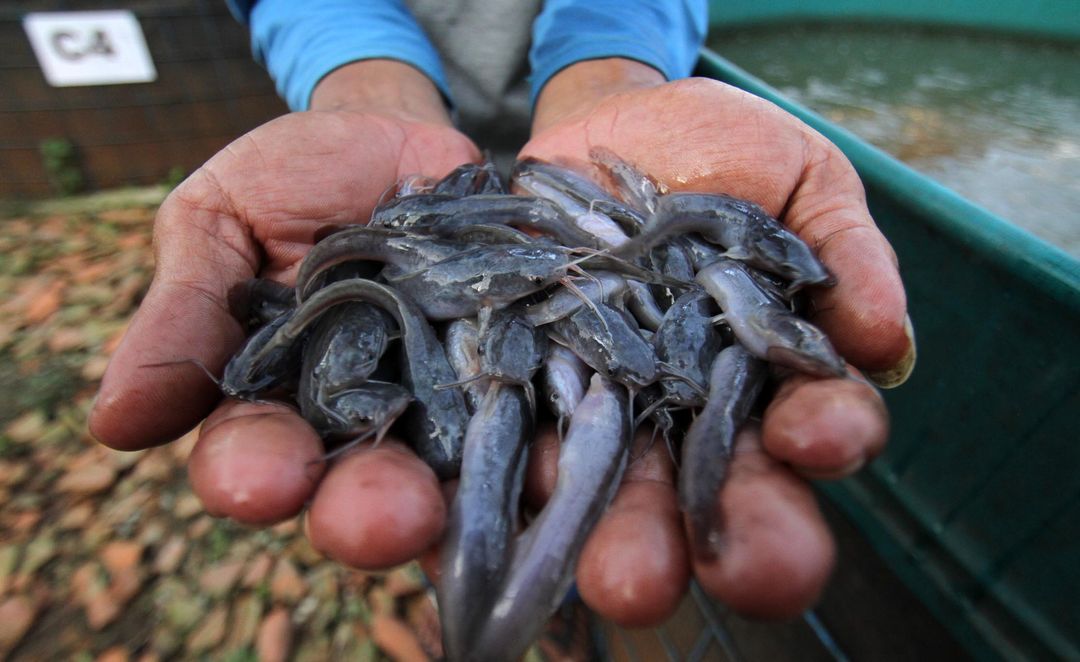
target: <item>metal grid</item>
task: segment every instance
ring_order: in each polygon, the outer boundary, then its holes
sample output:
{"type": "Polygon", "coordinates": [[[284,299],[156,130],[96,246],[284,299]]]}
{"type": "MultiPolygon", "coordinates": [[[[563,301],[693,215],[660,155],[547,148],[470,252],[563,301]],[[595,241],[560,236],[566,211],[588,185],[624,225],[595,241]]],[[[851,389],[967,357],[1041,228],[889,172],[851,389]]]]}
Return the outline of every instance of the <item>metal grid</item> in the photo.
{"type": "Polygon", "coordinates": [[[0,97],[0,197],[45,195],[50,192],[49,179],[38,152],[41,142],[54,137],[72,142],[78,153],[89,188],[159,183],[172,168],[192,171],[232,139],[286,111],[265,71],[252,61],[246,30],[229,14],[224,2],[213,0],[178,0],[163,2],[39,1],[0,4],[0,38],[6,46],[0,65],[0,84],[7,93],[0,97]],[[143,30],[158,74],[158,81],[146,84],[53,88],[46,83],[22,26],[22,16],[31,11],[76,11],[125,8],[134,12],[143,30]]]}
{"type": "Polygon", "coordinates": [[[782,642],[776,651],[764,652],[759,642],[732,627],[729,622],[742,620],[708,597],[697,583],[691,583],[689,594],[674,617],[664,624],[650,630],[628,630],[609,623],[598,622],[595,631],[597,638],[595,646],[600,659],[612,662],[650,662],[654,660],[666,660],[670,662],[703,662],[707,661],[740,662],[780,658],[775,657],[780,649],[787,653],[782,659],[827,660],[834,662],[848,662],[849,658],[814,611],[806,611],[799,620],[792,623],[764,626],[765,630],[775,629],[774,641],[782,642]]]}

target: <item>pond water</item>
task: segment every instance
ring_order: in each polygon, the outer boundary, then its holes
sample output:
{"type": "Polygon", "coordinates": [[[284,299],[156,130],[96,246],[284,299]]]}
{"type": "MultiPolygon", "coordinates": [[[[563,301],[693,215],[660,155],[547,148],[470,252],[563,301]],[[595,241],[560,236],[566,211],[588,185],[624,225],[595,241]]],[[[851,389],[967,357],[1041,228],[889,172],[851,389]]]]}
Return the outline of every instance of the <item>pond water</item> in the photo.
{"type": "Polygon", "coordinates": [[[812,109],[980,205],[1080,257],[1080,43],[1049,43],[994,35],[861,25],[837,26],[783,26],[749,29],[711,35],[709,45],[718,53],[772,85],[792,99],[812,109]]]}

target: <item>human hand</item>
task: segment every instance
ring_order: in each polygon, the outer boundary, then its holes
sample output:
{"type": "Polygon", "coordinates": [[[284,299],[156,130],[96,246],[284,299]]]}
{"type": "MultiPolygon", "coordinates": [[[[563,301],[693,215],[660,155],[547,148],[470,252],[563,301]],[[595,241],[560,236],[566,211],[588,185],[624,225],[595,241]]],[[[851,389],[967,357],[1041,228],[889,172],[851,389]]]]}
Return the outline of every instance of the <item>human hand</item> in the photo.
{"type": "MultiPolygon", "coordinates": [[[[659,73],[642,64],[618,59],[583,62],[565,69],[545,86],[536,107],[533,137],[520,154],[548,161],[587,164],[591,147],[604,146],[673,190],[724,193],[754,201],[792,228],[810,245],[838,280],[832,289],[814,288],[811,320],[825,332],[850,365],[886,386],[903,382],[914,363],[914,346],[895,255],[870,218],[860,178],[837,148],[800,121],[770,103],[716,81],[693,79],[664,83],[659,73]]],[[[664,451],[655,449],[628,470],[621,489],[585,547],[577,569],[578,588],[586,603],[603,615],[626,626],[655,625],[674,612],[692,571],[706,591],[746,615],[788,618],[813,604],[826,582],[834,560],[834,545],[805,478],[839,478],[853,473],[882,450],[887,436],[887,413],[878,392],[859,380],[809,378],[798,374],[781,383],[759,426],[749,426],[740,434],[728,481],[717,502],[727,529],[718,558],[711,562],[691,557],[674,485],[676,471],[664,451]]],[[[555,472],[554,439],[541,438],[534,452],[532,483],[542,500],[555,472]]]]}
{"type": "Polygon", "coordinates": [[[220,392],[193,364],[155,365],[193,359],[217,374],[244,338],[244,330],[229,313],[228,294],[233,286],[257,275],[291,284],[298,264],[321,227],[365,222],[381,195],[403,175],[441,176],[461,163],[480,160],[476,147],[452,127],[434,86],[409,66],[394,62],[367,61],[343,67],[322,80],[313,97],[314,112],[289,114],[259,127],[222,150],[173,192],[160,208],[153,229],[157,268],[153,283],[106,372],[89,421],[93,436],[115,449],[134,450],[170,441],[205,419],[190,461],[189,476],[209,513],[260,526],[295,516],[309,500],[308,532],[315,547],[351,565],[373,568],[395,565],[414,557],[441,535],[445,507],[433,471],[391,439],[374,451],[344,458],[328,469],[322,464],[323,446],[312,428],[287,406],[222,400],[220,392]]]}

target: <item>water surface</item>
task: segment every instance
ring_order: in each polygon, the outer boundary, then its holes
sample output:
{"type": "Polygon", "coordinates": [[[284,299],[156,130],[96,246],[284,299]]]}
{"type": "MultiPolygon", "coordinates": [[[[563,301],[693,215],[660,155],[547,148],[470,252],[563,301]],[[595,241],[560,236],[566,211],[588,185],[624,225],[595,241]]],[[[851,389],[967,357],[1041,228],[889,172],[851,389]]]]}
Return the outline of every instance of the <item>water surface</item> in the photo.
{"type": "Polygon", "coordinates": [[[1040,42],[994,35],[861,25],[807,25],[749,29],[711,35],[709,47],[798,101],[977,203],[1080,258],[1080,44],[1040,42]]]}

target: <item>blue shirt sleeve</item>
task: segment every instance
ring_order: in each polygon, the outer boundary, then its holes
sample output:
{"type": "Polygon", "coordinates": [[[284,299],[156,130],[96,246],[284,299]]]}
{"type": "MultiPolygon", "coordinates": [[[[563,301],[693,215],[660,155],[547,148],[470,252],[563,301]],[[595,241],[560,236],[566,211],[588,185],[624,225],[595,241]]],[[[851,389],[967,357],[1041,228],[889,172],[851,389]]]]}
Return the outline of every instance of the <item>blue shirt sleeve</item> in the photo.
{"type": "Polygon", "coordinates": [[[315,85],[330,72],[350,62],[378,58],[397,60],[415,67],[430,78],[446,98],[450,98],[448,83],[437,52],[401,0],[366,1],[361,0],[229,0],[230,9],[236,17],[250,25],[254,58],[267,68],[281,95],[292,110],[307,110],[315,85]]]}
{"type": "Polygon", "coordinates": [[[669,80],[687,77],[692,72],[706,33],[708,10],[705,0],[547,0],[533,27],[533,40],[530,51],[530,79],[531,97],[533,104],[545,83],[560,70],[579,61],[611,57],[622,57],[639,61],[656,68],[669,80]]]}

